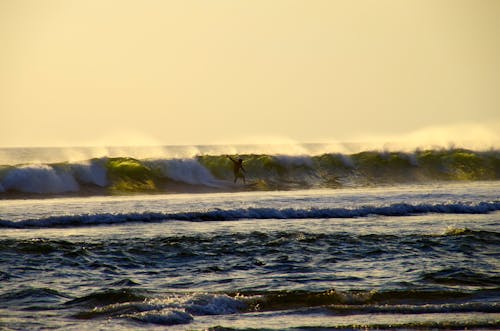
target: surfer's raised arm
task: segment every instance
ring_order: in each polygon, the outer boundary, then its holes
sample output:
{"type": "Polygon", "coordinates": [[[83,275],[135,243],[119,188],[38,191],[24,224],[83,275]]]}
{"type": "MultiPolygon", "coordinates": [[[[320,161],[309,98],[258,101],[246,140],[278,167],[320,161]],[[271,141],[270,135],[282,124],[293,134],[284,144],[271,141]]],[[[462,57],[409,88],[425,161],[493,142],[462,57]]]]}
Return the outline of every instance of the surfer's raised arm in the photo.
{"type": "Polygon", "coordinates": [[[236,183],[238,178],[242,178],[242,179],[245,184],[246,181],[245,176],[242,174],[247,172],[246,171],[243,167],[243,161],[240,157],[238,160],[236,160],[229,155],[225,155],[233,162],[234,182],[235,183],[236,183]]]}

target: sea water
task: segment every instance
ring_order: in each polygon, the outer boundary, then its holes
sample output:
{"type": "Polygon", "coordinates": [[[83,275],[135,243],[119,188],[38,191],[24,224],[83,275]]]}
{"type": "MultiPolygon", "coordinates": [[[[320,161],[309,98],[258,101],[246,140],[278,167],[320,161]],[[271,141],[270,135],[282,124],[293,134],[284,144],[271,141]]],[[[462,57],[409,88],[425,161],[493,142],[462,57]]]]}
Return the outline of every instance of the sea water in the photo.
{"type": "Polygon", "coordinates": [[[247,178],[252,184],[232,183],[232,171],[222,155],[207,155],[188,158],[149,159],[100,157],[83,162],[27,161],[6,164],[0,171],[0,183],[4,189],[0,201],[0,330],[133,330],[142,329],[175,330],[232,329],[272,330],[371,329],[500,329],[500,182],[498,178],[498,152],[459,151],[420,151],[412,154],[376,153],[349,155],[328,154],[316,156],[247,155],[247,178]],[[89,165],[83,172],[77,165],[89,165]]]}
{"type": "Polygon", "coordinates": [[[0,201],[0,329],[12,330],[58,329],[73,330],[164,328],[182,330],[218,328],[243,329],[274,329],[443,328],[500,329],[500,184],[496,182],[471,182],[346,189],[121,196],[11,200],[0,201]]]}

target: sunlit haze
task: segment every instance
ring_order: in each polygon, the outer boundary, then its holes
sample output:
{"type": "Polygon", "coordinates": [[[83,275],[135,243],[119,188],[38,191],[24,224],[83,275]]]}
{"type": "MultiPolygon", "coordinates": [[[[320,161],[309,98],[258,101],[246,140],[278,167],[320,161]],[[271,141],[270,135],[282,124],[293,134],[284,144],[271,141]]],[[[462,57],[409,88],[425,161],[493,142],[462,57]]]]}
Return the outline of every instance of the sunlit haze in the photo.
{"type": "Polygon", "coordinates": [[[306,1],[284,0],[143,1],[123,0],[0,0],[0,146],[206,145],[211,144],[328,143],[358,141],[385,144],[402,140],[413,145],[461,143],[495,145],[500,141],[500,0],[379,0],[375,1],[345,0],[306,1]]]}

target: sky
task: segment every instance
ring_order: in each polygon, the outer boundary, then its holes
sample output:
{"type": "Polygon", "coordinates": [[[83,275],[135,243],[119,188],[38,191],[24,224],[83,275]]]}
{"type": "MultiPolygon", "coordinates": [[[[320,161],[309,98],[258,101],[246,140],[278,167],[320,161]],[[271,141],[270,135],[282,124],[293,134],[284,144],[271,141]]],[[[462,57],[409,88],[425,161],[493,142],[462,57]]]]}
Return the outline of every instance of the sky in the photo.
{"type": "Polygon", "coordinates": [[[500,0],[149,0],[0,0],[0,147],[30,146],[167,145],[356,141],[415,139],[500,141],[500,0]]]}

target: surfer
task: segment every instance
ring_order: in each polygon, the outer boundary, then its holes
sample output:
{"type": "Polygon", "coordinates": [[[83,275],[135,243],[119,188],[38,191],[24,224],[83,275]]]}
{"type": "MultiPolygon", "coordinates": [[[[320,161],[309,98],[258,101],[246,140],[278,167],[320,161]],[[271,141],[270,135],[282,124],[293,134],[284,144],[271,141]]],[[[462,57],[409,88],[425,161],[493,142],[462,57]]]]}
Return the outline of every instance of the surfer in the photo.
{"type": "Polygon", "coordinates": [[[246,172],[244,168],[243,167],[243,160],[240,158],[237,160],[228,155],[226,156],[233,162],[234,182],[235,183],[236,183],[238,178],[242,178],[244,184],[245,183],[246,185],[246,182],[244,174],[246,172]]]}

